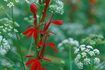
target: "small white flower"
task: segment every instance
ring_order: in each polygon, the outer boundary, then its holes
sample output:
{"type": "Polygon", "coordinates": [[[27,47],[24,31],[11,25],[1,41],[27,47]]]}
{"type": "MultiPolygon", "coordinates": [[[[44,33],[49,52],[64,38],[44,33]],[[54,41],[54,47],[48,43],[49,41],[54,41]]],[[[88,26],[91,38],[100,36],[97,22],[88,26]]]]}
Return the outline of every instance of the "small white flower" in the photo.
{"type": "Polygon", "coordinates": [[[14,29],[14,32],[18,32],[18,30],[16,29],[14,29]]]}
{"type": "Polygon", "coordinates": [[[3,36],[0,36],[0,43],[3,38],[3,36]]]}
{"type": "Polygon", "coordinates": [[[95,64],[99,64],[100,63],[100,59],[98,58],[94,58],[94,62],[95,64]]]}
{"type": "Polygon", "coordinates": [[[101,52],[97,49],[95,49],[93,50],[95,54],[99,55],[100,53],[101,52]]]}
{"type": "Polygon", "coordinates": [[[86,48],[85,45],[80,45],[81,52],[82,50],[83,52],[86,48]]]}
{"type": "Polygon", "coordinates": [[[91,50],[89,49],[85,49],[85,52],[89,52],[91,50]]]}
{"type": "Polygon", "coordinates": [[[0,54],[2,55],[4,55],[8,52],[4,49],[0,48],[0,54]]]}
{"type": "Polygon", "coordinates": [[[64,44],[70,42],[66,39],[61,42],[64,44]]]}
{"type": "Polygon", "coordinates": [[[79,53],[76,57],[76,58],[81,59],[81,55],[79,53]]]}
{"type": "Polygon", "coordinates": [[[9,0],[4,0],[6,2],[9,0]]]}
{"type": "Polygon", "coordinates": [[[8,32],[4,29],[1,30],[5,33],[8,32]]]}
{"type": "Polygon", "coordinates": [[[83,58],[87,56],[86,52],[82,52],[81,54],[83,58]]]}
{"type": "Polygon", "coordinates": [[[0,55],[5,55],[10,48],[10,44],[9,43],[6,39],[1,36],[0,37],[1,41],[0,39],[0,55]],[[2,39],[2,44],[1,42],[2,39]]]}
{"type": "Polygon", "coordinates": [[[77,65],[79,69],[83,69],[83,64],[84,63],[80,62],[75,65],[77,65]]]}
{"type": "Polygon", "coordinates": [[[91,56],[95,56],[95,55],[94,51],[90,51],[87,53],[91,56]]]}
{"type": "Polygon", "coordinates": [[[20,0],[16,0],[14,1],[18,3],[19,1],[20,0]]]}
{"type": "Polygon", "coordinates": [[[25,0],[26,2],[26,3],[30,4],[30,1],[29,0],[25,0]]]}
{"type": "Polygon", "coordinates": [[[74,52],[76,55],[79,51],[79,49],[77,47],[74,52]]]}
{"type": "Polygon", "coordinates": [[[88,47],[86,48],[93,49],[93,47],[89,45],[85,47],[88,47]]]}
{"type": "Polygon", "coordinates": [[[85,58],[84,61],[84,62],[86,65],[90,64],[90,59],[89,58],[85,58]]]}
{"type": "Polygon", "coordinates": [[[60,43],[59,42],[58,47],[60,47],[64,44],[60,43]]]}
{"type": "Polygon", "coordinates": [[[10,8],[14,6],[14,3],[12,2],[10,2],[6,5],[10,8]]]}
{"type": "Polygon", "coordinates": [[[63,2],[59,0],[52,1],[55,2],[49,6],[51,7],[49,7],[51,12],[54,13],[56,13],[63,14],[64,12],[63,8],[64,6],[63,2]]]}

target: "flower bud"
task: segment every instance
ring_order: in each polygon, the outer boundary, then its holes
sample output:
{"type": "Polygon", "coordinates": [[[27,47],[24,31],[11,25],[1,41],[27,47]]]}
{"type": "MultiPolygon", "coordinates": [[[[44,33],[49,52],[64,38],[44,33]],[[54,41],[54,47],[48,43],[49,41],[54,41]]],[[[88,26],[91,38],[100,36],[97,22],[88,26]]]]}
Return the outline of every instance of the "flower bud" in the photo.
{"type": "Polygon", "coordinates": [[[63,21],[61,20],[56,20],[52,21],[52,23],[58,25],[62,25],[63,23],[63,21]]]}
{"type": "Polygon", "coordinates": [[[37,12],[37,6],[33,3],[30,5],[30,9],[33,14],[36,14],[37,12]]]}

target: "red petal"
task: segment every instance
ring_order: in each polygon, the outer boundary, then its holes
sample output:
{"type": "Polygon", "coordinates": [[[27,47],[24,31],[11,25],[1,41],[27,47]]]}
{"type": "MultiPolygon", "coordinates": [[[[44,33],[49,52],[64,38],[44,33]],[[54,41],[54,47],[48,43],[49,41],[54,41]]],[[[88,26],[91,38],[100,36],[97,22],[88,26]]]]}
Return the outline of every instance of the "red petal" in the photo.
{"type": "Polygon", "coordinates": [[[30,9],[33,14],[36,14],[37,12],[37,6],[33,3],[30,5],[30,9]]]}
{"type": "Polygon", "coordinates": [[[49,44],[48,42],[48,46],[49,46],[56,52],[58,52],[57,48],[56,48],[54,43],[50,42],[49,44]]]}
{"type": "Polygon", "coordinates": [[[34,64],[32,65],[30,70],[37,70],[37,64],[36,63],[32,63],[34,64]]]}
{"type": "Polygon", "coordinates": [[[44,42],[43,44],[42,40],[38,43],[38,47],[40,47],[44,45],[44,42]]]}
{"type": "Polygon", "coordinates": [[[24,32],[22,33],[28,37],[31,37],[33,33],[33,28],[29,28],[24,32]]]}
{"type": "Polygon", "coordinates": [[[62,25],[63,23],[63,21],[61,20],[53,20],[52,23],[58,25],[62,25]]]}
{"type": "Polygon", "coordinates": [[[36,30],[34,30],[34,32],[33,36],[35,40],[37,39],[38,35],[38,31],[36,30]]]}
{"type": "Polygon", "coordinates": [[[32,64],[36,61],[36,59],[32,59],[26,62],[26,66],[28,66],[32,64]]]}

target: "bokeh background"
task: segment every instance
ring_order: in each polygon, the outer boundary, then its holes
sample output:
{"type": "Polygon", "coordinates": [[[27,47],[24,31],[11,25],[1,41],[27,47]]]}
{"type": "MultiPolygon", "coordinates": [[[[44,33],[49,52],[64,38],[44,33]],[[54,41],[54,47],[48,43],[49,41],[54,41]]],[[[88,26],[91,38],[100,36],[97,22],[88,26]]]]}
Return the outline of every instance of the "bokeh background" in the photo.
{"type": "MultiPolygon", "coordinates": [[[[72,51],[72,55],[73,57],[71,61],[69,58],[70,56],[69,51],[71,47],[70,45],[64,45],[60,47],[58,47],[58,44],[62,42],[64,40],[70,38],[72,38],[76,40],[81,44],[88,44],[93,46],[93,48],[96,48],[100,50],[100,55],[97,56],[101,59],[100,63],[95,67],[97,68],[93,70],[105,70],[105,0],[93,0],[93,2],[89,0],[63,0],[64,6],[64,13],[65,14],[61,15],[58,14],[54,16],[54,19],[60,19],[64,21],[63,25],[61,26],[53,26],[50,28],[56,35],[51,36],[49,41],[51,41],[55,42],[57,47],[59,51],[58,53],[54,53],[52,49],[48,48],[45,50],[47,50],[45,54],[46,56],[52,60],[52,62],[43,62],[43,64],[46,68],[48,70],[70,70],[70,62],[72,62],[72,70],[80,70],[75,64],[74,61],[75,56],[72,51]]],[[[14,1],[15,6],[13,11],[11,9],[13,8],[9,8],[8,9],[7,4],[4,0],[0,0],[0,26],[1,26],[6,23],[8,23],[11,18],[14,18],[13,22],[14,20],[18,25],[19,23],[19,27],[14,27],[19,31],[15,33],[17,34],[12,36],[13,37],[8,37],[7,33],[1,34],[0,35],[2,35],[8,39],[9,39],[11,47],[11,49],[9,49],[5,55],[0,55],[0,70],[24,70],[24,64],[27,60],[27,58],[25,57],[27,54],[27,52],[31,53],[34,53],[33,43],[33,39],[29,39],[22,35],[22,33],[28,26],[32,24],[32,15],[29,8],[29,4],[27,4],[24,0],[20,0],[19,4],[14,1]],[[8,20],[3,19],[5,18],[8,18],[8,20]],[[29,48],[29,46],[32,46],[32,48],[29,48]],[[29,49],[31,49],[31,51],[29,52],[29,49]],[[19,39],[15,38],[18,37],[19,37],[19,39]],[[14,13],[11,12],[13,12],[14,10],[14,13]]],[[[81,70],[88,70],[84,68],[81,70]]],[[[28,70],[28,68],[25,69],[28,70]]],[[[1,42],[0,44],[1,46],[1,42]]]]}

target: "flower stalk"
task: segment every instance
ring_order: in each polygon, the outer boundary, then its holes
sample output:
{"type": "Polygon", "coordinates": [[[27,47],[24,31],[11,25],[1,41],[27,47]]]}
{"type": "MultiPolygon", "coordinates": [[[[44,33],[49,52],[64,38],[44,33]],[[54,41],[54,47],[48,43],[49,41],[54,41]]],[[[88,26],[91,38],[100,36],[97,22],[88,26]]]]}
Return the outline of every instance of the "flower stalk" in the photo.
{"type": "MultiPolygon", "coordinates": [[[[34,21],[32,26],[27,29],[25,29],[27,30],[23,32],[24,35],[28,37],[28,38],[33,37],[35,42],[35,49],[37,53],[36,57],[31,59],[32,60],[30,60],[26,62],[26,66],[30,66],[31,64],[31,66],[30,70],[45,70],[45,68],[41,65],[41,61],[44,60],[50,62],[51,60],[45,57],[44,54],[48,45],[49,46],[56,52],[58,52],[58,50],[56,48],[54,43],[52,42],[48,42],[49,36],[55,33],[53,33],[53,32],[49,30],[49,26],[50,28],[51,24],[60,25],[64,24],[63,23],[63,21],[61,20],[53,20],[53,15],[54,17],[53,13],[50,17],[51,18],[46,21],[48,22],[44,21],[46,19],[47,15],[46,16],[47,12],[47,11],[49,7],[51,1],[49,0],[45,0],[44,3],[44,9],[43,7],[42,15],[40,17],[42,18],[37,18],[38,12],[37,13],[38,9],[38,6],[36,4],[32,3],[30,6],[30,10],[33,15],[34,21]],[[38,24],[37,20],[41,20],[40,21],[38,24]],[[44,25],[41,24],[44,23],[44,25]]],[[[39,4],[41,4],[42,6],[41,0],[39,0],[39,4]]],[[[26,56],[27,58],[32,57],[34,56],[26,56]]]]}

